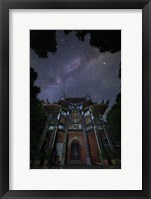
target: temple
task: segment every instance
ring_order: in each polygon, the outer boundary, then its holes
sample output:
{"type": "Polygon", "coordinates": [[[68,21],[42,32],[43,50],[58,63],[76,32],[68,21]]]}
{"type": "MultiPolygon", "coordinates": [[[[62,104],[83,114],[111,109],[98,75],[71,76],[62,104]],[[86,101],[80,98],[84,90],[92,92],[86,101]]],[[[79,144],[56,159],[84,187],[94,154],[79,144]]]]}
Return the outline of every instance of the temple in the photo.
{"type": "Polygon", "coordinates": [[[51,104],[47,99],[47,103],[43,102],[48,114],[48,118],[44,129],[41,136],[37,150],[38,154],[42,153],[45,154],[40,160],[39,163],[34,164],[45,166],[54,166],[63,167],[66,165],[103,165],[108,166],[116,163],[114,160],[114,149],[111,141],[106,129],[106,123],[103,118],[103,116],[109,104],[109,101],[100,103],[100,104],[92,102],[91,97],[87,95],[82,98],[72,98],[61,96],[60,100],[56,103],[51,104]]]}

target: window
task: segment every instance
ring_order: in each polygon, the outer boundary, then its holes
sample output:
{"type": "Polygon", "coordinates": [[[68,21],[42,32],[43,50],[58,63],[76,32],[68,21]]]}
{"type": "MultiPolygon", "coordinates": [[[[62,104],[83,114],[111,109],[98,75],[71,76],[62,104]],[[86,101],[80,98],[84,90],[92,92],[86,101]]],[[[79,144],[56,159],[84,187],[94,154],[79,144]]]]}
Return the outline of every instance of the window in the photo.
{"type": "Polygon", "coordinates": [[[88,111],[86,111],[84,115],[86,116],[90,114],[90,113],[89,109],[88,111]]]}
{"type": "Polygon", "coordinates": [[[63,130],[65,130],[65,127],[63,125],[59,125],[58,128],[58,129],[63,130]]]}
{"type": "Polygon", "coordinates": [[[82,124],[69,124],[68,129],[71,130],[80,130],[78,129],[82,130],[82,124]]]}
{"type": "Polygon", "coordinates": [[[61,114],[65,116],[68,114],[64,111],[62,111],[61,114]]]}
{"type": "Polygon", "coordinates": [[[100,125],[96,127],[99,128],[97,129],[102,130],[102,127],[100,125]]]}
{"type": "Polygon", "coordinates": [[[94,126],[90,125],[86,127],[87,132],[88,131],[93,129],[93,127],[94,126]]]}
{"type": "Polygon", "coordinates": [[[48,130],[53,130],[54,129],[54,125],[53,127],[52,125],[48,127],[48,130]]]}
{"type": "Polygon", "coordinates": [[[73,109],[71,113],[71,121],[76,123],[79,122],[80,122],[80,117],[79,110],[75,109],[73,109]]]}
{"type": "Polygon", "coordinates": [[[60,119],[60,123],[65,124],[66,122],[66,118],[65,117],[61,117],[60,119]]]}
{"type": "Polygon", "coordinates": [[[87,125],[91,123],[91,119],[89,115],[88,117],[85,118],[86,125],[87,125]]]}

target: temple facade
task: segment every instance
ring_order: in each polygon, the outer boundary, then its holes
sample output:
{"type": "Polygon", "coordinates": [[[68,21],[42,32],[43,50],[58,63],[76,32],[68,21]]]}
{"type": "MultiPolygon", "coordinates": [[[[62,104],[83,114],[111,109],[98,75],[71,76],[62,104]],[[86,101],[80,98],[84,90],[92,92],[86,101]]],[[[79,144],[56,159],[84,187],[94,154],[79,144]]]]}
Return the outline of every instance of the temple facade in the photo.
{"type": "Polygon", "coordinates": [[[40,160],[39,164],[43,166],[51,166],[51,165],[63,167],[63,166],[68,165],[104,165],[108,166],[116,162],[113,162],[114,156],[114,149],[106,128],[106,124],[103,119],[103,115],[108,107],[109,101],[98,104],[97,103],[93,103],[89,96],[81,98],[71,98],[62,96],[57,103],[51,104],[47,101],[44,105],[48,113],[48,118],[40,139],[39,144],[37,148],[38,154],[45,154],[40,160]]]}

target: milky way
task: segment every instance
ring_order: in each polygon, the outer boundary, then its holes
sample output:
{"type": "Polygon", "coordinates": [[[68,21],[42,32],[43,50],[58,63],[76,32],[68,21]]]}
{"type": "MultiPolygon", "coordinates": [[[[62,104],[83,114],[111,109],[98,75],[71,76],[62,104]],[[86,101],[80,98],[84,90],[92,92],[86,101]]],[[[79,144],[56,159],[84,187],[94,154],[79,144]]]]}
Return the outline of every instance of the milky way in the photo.
{"type": "Polygon", "coordinates": [[[63,31],[57,31],[57,51],[55,54],[49,53],[47,58],[43,59],[38,57],[32,49],[30,52],[30,64],[33,69],[38,73],[38,77],[35,84],[40,87],[41,91],[38,97],[45,100],[48,99],[52,103],[59,100],[60,96],[64,93],[68,97],[83,97],[88,93],[91,97],[94,102],[101,102],[103,98],[105,100],[110,99],[110,107],[115,102],[116,96],[120,91],[121,81],[118,77],[119,70],[121,59],[121,52],[117,52],[113,54],[109,52],[100,53],[98,49],[89,45],[90,36],[88,35],[86,36],[85,41],[79,41],[73,32],[66,36],[63,31]]]}

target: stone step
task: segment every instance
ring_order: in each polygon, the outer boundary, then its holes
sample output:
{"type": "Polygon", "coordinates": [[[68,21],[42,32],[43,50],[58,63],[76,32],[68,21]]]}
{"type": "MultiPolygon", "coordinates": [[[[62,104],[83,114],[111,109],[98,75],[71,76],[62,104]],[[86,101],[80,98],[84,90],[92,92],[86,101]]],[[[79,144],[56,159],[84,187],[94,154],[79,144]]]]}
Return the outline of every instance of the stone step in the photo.
{"type": "Polygon", "coordinates": [[[70,163],[67,164],[73,164],[74,166],[74,164],[78,165],[79,164],[84,164],[79,160],[71,160],[70,163]]]}

